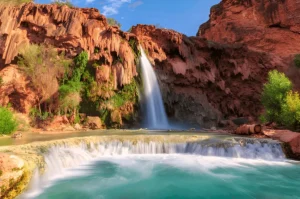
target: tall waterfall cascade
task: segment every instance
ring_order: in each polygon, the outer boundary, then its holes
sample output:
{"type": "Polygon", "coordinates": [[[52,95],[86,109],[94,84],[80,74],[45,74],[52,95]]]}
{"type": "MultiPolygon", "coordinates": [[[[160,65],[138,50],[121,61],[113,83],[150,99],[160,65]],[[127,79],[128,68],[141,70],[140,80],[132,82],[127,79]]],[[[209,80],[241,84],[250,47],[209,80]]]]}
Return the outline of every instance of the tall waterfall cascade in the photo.
{"type": "Polygon", "coordinates": [[[157,78],[152,66],[145,53],[141,46],[140,48],[141,50],[141,59],[140,57],[141,63],[142,75],[144,100],[143,101],[145,105],[145,113],[144,118],[145,116],[144,124],[146,128],[153,129],[168,129],[169,127],[168,119],[165,110],[160,89],[157,78]]]}

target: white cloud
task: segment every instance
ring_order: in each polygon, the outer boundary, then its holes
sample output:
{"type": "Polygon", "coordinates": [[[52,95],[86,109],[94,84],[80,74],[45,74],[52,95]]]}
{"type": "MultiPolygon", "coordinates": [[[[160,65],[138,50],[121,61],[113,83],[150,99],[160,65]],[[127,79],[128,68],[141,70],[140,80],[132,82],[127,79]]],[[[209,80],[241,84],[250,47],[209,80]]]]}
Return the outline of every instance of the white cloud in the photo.
{"type": "Polygon", "coordinates": [[[135,2],[130,4],[129,7],[129,8],[134,9],[143,4],[143,1],[139,0],[135,2]]]}
{"type": "MultiPolygon", "coordinates": [[[[102,8],[102,14],[106,16],[117,14],[118,14],[118,11],[121,6],[125,3],[131,3],[131,0],[106,0],[106,6],[105,4],[102,8]]],[[[89,1],[94,1],[92,0],[86,0],[89,1]]]]}

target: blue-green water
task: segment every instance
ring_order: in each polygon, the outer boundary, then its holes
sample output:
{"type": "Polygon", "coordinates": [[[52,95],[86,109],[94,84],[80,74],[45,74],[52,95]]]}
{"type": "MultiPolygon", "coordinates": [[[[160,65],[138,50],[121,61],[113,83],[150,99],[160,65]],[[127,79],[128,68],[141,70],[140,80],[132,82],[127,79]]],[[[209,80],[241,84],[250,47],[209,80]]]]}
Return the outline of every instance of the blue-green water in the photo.
{"type": "Polygon", "coordinates": [[[230,199],[241,198],[268,198],[273,199],[296,198],[300,198],[300,165],[284,161],[236,158],[182,154],[137,154],[133,155],[124,155],[104,156],[93,162],[87,165],[81,166],[66,172],[64,177],[60,176],[63,179],[54,181],[41,191],[40,195],[35,195],[34,198],[41,199],[51,198],[60,199],[72,198],[111,199],[131,199],[140,198],[151,199],[156,198],[161,199],[168,198],[172,199],[197,198],[226,198],[230,199]]]}

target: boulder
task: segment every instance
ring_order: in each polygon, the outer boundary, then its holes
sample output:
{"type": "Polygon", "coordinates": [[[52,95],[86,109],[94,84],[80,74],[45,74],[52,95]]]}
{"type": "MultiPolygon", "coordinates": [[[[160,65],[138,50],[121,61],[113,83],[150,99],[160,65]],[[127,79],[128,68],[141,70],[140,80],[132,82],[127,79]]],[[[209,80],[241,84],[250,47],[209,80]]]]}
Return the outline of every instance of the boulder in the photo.
{"type": "Polygon", "coordinates": [[[82,130],[82,126],[80,124],[76,123],[74,126],[75,129],[78,130],[82,130]]]}
{"type": "Polygon", "coordinates": [[[101,129],[102,127],[102,122],[100,118],[98,117],[94,117],[88,116],[87,119],[86,123],[88,127],[88,128],[93,129],[101,129]]]}
{"type": "Polygon", "coordinates": [[[280,141],[284,143],[283,147],[284,151],[287,156],[287,157],[295,159],[300,160],[300,133],[291,131],[289,130],[266,130],[265,129],[264,134],[269,137],[280,141]]]}

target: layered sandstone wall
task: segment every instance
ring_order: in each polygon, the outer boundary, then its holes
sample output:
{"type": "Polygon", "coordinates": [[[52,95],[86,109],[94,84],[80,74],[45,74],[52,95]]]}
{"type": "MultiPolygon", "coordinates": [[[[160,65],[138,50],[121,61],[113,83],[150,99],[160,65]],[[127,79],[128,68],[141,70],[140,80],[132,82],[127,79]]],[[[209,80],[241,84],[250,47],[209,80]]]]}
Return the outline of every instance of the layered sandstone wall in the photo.
{"type": "Polygon", "coordinates": [[[158,29],[153,26],[138,25],[132,29],[132,33],[121,32],[117,27],[109,27],[105,18],[95,9],[70,8],[66,6],[29,4],[25,4],[20,7],[0,7],[0,64],[1,70],[0,75],[4,84],[0,85],[0,103],[18,100],[22,104],[20,111],[27,112],[34,102],[35,92],[29,85],[28,80],[17,71],[17,66],[7,66],[15,62],[19,50],[25,43],[33,43],[51,45],[55,47],[60,51],[65,52],[68,57],[72,58],[83,50],[88,52],[91,61],[101,63],[101,69],[96,69],[95,79],[99,85],[106,83],[113,77],[115,83],[111,86],[116,90],[129,82],[137,75],[135,60],[136,56],[132,48],[137,48],[138,42],[142,45],[153,64],[159,78],[165,104],[169,115],[180,120],[209,127],[217,125],[222,118],[239,117],[243,116],[256,117],[261,113],[262,109],[260,102],[262,87],[266,80],[268,71],[275,69],[283,71],[291,77],[296,87],[300,88],[299,70],[293,65],[293,56],[300,52],[299,21],[299,2],[290,0],[282,1],[251,1],[223,0],[219,5],[212,7],[210,19],[207,23],[201,26],[197,37],[189,37],[174,31],[163,29],[158,29]]]}
{"type": "Polygon", "coordinates": [[[67,6],[59,6],[54,4],[48,5],[44,5],[29,3],[20,6],[0,5],[0,76],[1,80],[0,85],[0,105],[7,105],[9,102],[18,111],[26,113],[37,103],[39,93],[35,91],[27,77],[23,73],[18,70],[17,61],[19,50],[27,44],[42,44],[55,47],[60,52],[65,53],[66,57],[71,59],[84,50],[88,52],[90,62],[99,65],[96,69],[95,79],[99,86],[113,79],[112,86],[112,90],[117,90],[128,84],[132,83],[133,78],[137,75],[135,59],[135,53],[130,42],[136,41],[135,35],[121,31],[118,27],[108,25],[105,17],[99,13],[98,9],[70,8],[67,6]]]}
{"type": "Polygon", "coordinates": [[[153,26],[138,25],[131,30],[136,34],[155,67],[158,76],[160,80],[163,95],[168,111],[169,115],[181,120],[195,123],[208,127],[216,125],[223,118],[247,116],[252,116],[257,117],[261,112],[262,108],[260,102],[262,86],[265,81],[269,70],[277,68],[286,64],[280,57],[267,54],[259,51],[249,50],[245,45],[227,45],[215,43],[199,37],[189,37],[174,31],[163,29],[158,29],[153,26]]]}
{"type": "Polygon", "coordinates": [[[219,43],[245,43],[250,48],[263,51],[269,53],[274,53],[287,58],[300,52],[300,1],[292,0],[240,0],[222,0],[221,3],[212,7],[209,21],[200,26],[197,36],[200,36],[219,43]]]}

